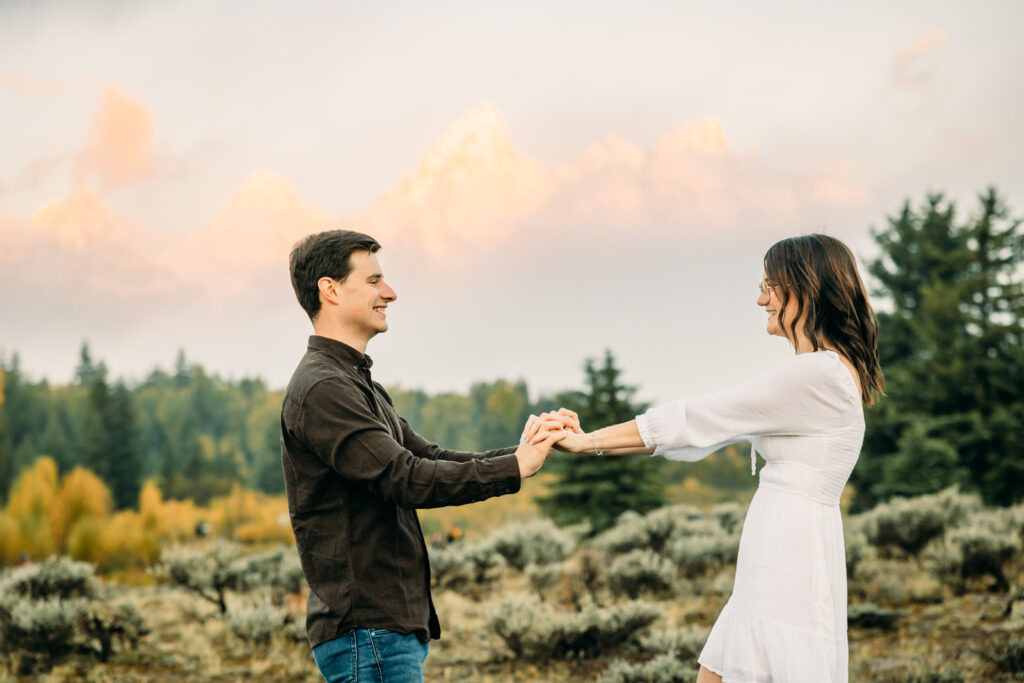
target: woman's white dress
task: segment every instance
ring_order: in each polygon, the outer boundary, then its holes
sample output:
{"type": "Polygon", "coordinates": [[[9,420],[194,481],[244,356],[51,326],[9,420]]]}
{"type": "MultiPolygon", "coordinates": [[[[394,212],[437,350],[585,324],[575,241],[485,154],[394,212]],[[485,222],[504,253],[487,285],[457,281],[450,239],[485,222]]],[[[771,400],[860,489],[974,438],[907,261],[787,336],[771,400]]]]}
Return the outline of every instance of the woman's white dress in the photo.
{"type": "Polygon", "coordinates": [[[747,439],[766,460],[741,533],[733,593],[714,625],[698,662],[723,677],[724,683],[845,683],[848,679],[846,556],[839,503],[841,492],[857,460],[863,442],[864,426],[862,403],[853,376],[834,351],[825,350],[797,355],[746,383],[718,393],[657,406],[636,419],[643,442],[661,456],[694,462],[729,444],[747,439]]]}

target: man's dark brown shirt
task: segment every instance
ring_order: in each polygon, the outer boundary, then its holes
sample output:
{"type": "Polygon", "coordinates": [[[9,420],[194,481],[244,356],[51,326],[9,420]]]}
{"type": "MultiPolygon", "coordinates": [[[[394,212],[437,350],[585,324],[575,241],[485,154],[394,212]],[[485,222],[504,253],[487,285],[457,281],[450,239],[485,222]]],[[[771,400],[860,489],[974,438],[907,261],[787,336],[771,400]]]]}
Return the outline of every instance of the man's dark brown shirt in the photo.
{"type": "Polygon", "coordinates": [[[386,391],[370,377],[371,358],[340,342],[314,335],[285,392],[281,417],[283,465],[290,515],[303,570],[311,590],[308,601],[307,634],[313,647],[355,628],[379,628],[417,635],[424,642],[441,634],[430,593],[430,573],[426,547],[415,509],[464,504],[520,490],[521,478],[513,447],[479,454],[445,450],[421,437],[397,414],[386,391]]]}

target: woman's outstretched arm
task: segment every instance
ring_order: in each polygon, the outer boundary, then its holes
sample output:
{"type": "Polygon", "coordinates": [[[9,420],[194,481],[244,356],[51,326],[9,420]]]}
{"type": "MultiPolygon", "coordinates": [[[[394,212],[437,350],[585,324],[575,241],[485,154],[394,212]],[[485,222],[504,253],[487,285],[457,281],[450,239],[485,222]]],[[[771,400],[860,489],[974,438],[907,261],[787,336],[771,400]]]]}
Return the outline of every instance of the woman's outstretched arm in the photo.
{"type": "MultiPolygon", "coordinates": [[[[587,433],[578,433],[567,430],[555,448],[584,455],[652,455],[655,449],[644,444],[635,420],[629,421],[587,433]]],[[[554,426],[559,422],[554,419],[540,419],[524,435],[527,440],[531,440],[542,425],[554,426]]]]}

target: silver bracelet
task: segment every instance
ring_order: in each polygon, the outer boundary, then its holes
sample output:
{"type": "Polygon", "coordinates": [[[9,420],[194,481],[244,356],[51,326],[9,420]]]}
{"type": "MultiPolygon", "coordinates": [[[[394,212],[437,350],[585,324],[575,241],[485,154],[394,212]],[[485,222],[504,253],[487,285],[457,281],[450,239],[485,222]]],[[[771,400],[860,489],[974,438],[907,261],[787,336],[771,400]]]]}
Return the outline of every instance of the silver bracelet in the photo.
{"type": "Polygon", "coordinates": [[[590,438],[594,452],[594,455],[599,456],[605,456],[605,450],[597,446],[596,441],[592,433],[590,438]]]}

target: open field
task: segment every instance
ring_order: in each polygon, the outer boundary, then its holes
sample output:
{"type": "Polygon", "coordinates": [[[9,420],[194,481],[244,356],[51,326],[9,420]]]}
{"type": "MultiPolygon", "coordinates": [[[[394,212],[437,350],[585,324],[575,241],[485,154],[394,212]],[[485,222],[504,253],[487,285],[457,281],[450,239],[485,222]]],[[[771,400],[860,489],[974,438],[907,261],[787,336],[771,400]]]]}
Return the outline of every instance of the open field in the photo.
{"type": "MultiPolygon", "coordinates": [[[[609,531],[590,537],[584,528],[559,528],[542,518],[521,519],[485,533],[468,532],[462,540],[431,550],[436,602],[444,637],[432,644],[426,670],[428,681],[692,681],[696,672],[695,657],[732,587],[736,542],[745,507],[731,502],[700,508],[678,504],[644,515],[627,514],[609,531]]],[[[976,498],[951,490],[915,499],[901,499],[846,519],[850,607],[850,681],[1014,681],[1024,675],[1024,552],[1024,506],[984,509],[976,498]]],[[[63,636],[67,644],[48,651],[12,627],[10,616],[38,609],[37,634],[54,627],[38,601],[11,602],[39,564],[5,571],[0,613],[7,680],[201,680],[320,680],[304,637],[301,575],[291,547],[258,551],[218,539],[170,548],[149,570],[125,574],[83,591],[65,590],[89,614],[105,605],[125,605],[125,616],[103,617],[124,636],[101,662],[96,639],[75,622],[63,636]],[[223,613],[209,577],[225,574],[223,613]]],[[[67,562],[51,566],[50,584],[93,581],[91,564],[67,562]]]]}

